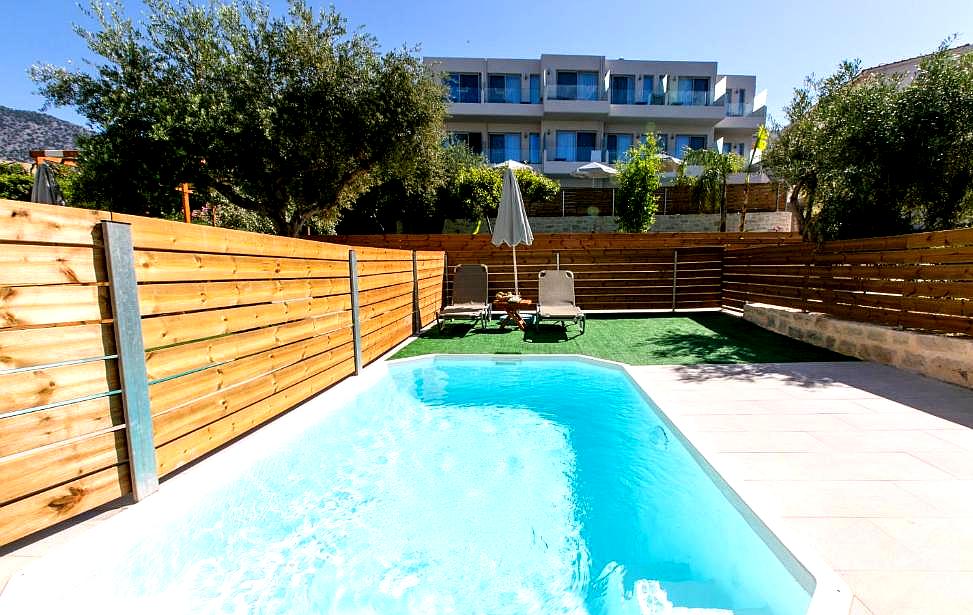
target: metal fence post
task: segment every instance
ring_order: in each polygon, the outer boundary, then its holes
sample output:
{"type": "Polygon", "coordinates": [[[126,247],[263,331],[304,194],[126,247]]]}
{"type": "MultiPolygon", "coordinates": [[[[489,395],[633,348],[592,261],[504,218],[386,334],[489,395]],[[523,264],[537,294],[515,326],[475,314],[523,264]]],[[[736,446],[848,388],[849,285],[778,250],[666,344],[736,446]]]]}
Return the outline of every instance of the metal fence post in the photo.
{"type": "Polygon", "coordinates": [[[357,256],[355,250],[349,250],[349,273],[352,317],[354,361],[356,375],[360,374],[362,367],[362,356],[360,326],[359,293],[358,286],[357,261],[357,256]]]}
{"type": "Polygon", "coordinates": [[[144,346],[142,334],[131,225],[103,220],[101,224],[108,271],[108,277],[113,319],[113,324],[121,386],[121,396],[126,426],[127,450],[133,497],[137,502],[157,491],[159,486],[149,398],[144,346]]]}
{"type": "Polygon", "coordinates": [[[678,260],[678,250],[674,248],[673,261],[673,275],[672,302],[672,312],[676,311],[677,293],[677,282],[678,260]]]}
{"type": "Polygon", "coordinates": [[[413,249],[412,254],[413,290],[413,335],[418,335],[422,327],[419,303],[418,269],[417,266],[417,253],[413,249]]]}

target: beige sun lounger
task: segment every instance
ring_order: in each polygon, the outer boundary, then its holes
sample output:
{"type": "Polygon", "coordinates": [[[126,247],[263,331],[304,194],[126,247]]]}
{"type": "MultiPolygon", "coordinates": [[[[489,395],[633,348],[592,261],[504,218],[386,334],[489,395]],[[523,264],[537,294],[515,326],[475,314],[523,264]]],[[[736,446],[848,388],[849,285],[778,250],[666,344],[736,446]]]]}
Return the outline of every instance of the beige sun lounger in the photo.
{"type": "Polygon", "coordinates": [[[436,317],[438,328],[442,330],[444,323],[454,320],[471,320],[475,323],[480,322],[482,328],[486,328],[492,314],[492,305],[488,297],[488,270],[486,265],[457,265],[454,277],[452,303],[437,312],[436,317]]]}
{"type": "Polygon", "coordinates": [[[585,329],[585,314],[576,304],[573,272],[565,270],[542,270],[539,274],[539,290],[536,315],[534,321],[535,326],[545,320],[551,320],[560,321],[563,327],[569,321],[579,325],[582,335],[585,329]]]}

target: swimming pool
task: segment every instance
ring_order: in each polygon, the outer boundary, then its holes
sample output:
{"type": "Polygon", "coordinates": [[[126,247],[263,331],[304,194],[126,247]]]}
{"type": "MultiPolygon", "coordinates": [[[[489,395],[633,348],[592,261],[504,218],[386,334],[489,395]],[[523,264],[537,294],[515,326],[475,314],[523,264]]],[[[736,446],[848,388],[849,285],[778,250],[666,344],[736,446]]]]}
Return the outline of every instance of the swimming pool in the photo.
{"type": "Polygon", "coordinates": [[[516,359],[438,357],[393,362],[360,382],[341,402],[328,393],[165,484],[161,492],[109,521],[15,579],[0,598],[0,607],[30,607],[30,612],[72,611],[190,613],[582,613],[799,615],[807,612],[816,580],[737,500],[621,368],[593,361],[543,357],[516,359]]]}

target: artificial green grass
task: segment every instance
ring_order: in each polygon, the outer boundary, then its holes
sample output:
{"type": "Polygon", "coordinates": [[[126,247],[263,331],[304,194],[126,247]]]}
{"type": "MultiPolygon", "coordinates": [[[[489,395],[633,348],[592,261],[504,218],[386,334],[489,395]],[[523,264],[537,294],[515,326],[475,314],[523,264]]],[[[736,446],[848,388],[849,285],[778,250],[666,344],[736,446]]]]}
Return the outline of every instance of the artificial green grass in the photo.
{"type": "Polygon", "coordinates": [[[392,357],[402,358],[434,353],[457,354],[579,354],[637,365],[723,363],[762,363],[853,360],[847,357],[768,331],[737,317],[717,312],[673,316],[648,315],[635,317],[588,317],[586,332],[580,336],[578,326],[569,325],[566,332],[558,323],[544,323],[536,330],[529,324],[526,334],[515,328],[500,329],[496,321],[484,330],[459,323],[447,325],[441,334],[435,325],[392,357]]]}

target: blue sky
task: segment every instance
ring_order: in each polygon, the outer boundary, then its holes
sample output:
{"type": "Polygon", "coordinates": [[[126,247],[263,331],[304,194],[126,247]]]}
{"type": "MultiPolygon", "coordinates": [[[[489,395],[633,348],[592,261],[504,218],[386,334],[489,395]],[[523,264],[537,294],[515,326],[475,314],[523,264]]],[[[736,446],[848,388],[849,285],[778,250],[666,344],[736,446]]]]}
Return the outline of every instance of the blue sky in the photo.
{"type": "MultiPolygon", "coordinates": [[[[419,46],[423,55],[534,58],[543,53],[603,54],[611,58],[718,61],[720,73],[757,75],[759,89],[767,89],[770,114],[783,121],[782,108],[807,74],[828,74],[844,58],[860,58],[866,67],[931,51],[948,35],[958,34],[957,43],[973,42],[973,6],[969,0],[883,0],[818,0],[811,2],[688,1],[561,0],[554,2],[534,0],[448,1],[336,0],[334,4],[353,26],[362,26],[386,47],[419,46]]],[[[72,30],[72,23],[87,23],[74,0],[37,0],[15,3],[4,0],[4,36],[0,38],[0,105],[37,111],[43,103],[25,72],[34,62],[77,63],[86,57],[86,48],[72,30]]],[[[49,109],[55,116],[84,123],[72,109],[49,109]]],[[[142,10],[139,2],[125,0],[132,13],[142,10]]],[[[269,0],[274,9],[283,10],[285,0],[269,0]]]]}

